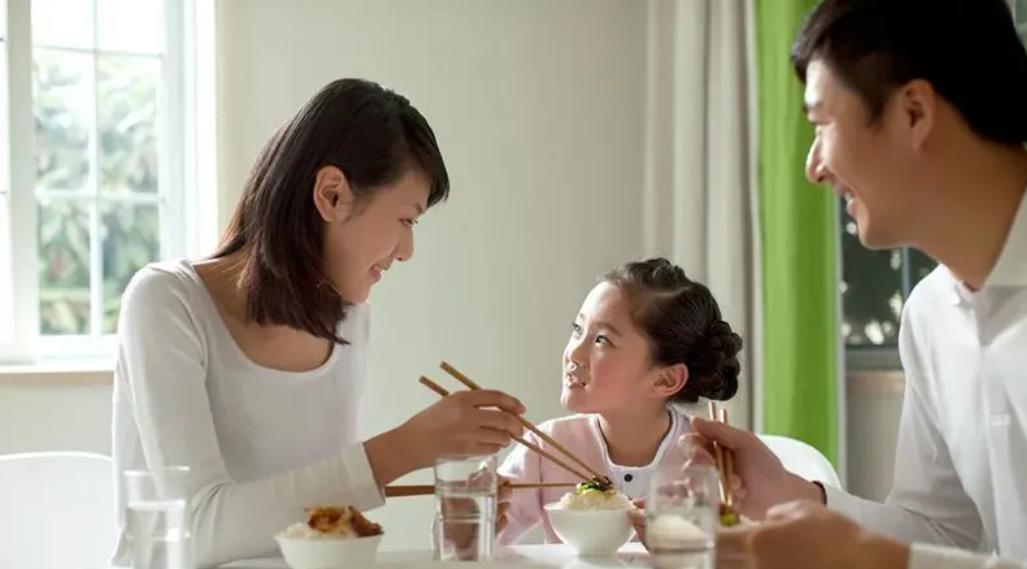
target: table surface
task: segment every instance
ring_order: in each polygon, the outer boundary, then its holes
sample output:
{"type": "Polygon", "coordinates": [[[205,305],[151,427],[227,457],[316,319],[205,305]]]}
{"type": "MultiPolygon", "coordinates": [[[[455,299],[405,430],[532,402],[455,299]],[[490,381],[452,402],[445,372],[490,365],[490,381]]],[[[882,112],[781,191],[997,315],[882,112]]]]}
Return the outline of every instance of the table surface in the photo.
{"type": "MultiPolygon", "coordinates": [[[[431,561],[431,551],[380,552],[373,567],[394,567],[400,569],[424,568],[429,569],[457,568],[462,569],[482,569],[494,567],[515,568],[547,568],[556,567],[568,569],[607,569],[615,567],[648,567],[650,563],[649,555],[638,542],[626,544],[615,556],[588,558],[579,558],[569,546],[560,544],[538,545],[524,545],[499,548],[494,559],[486,562],[443,562],[431,561]]],[[[290,569],[281,557],[238,561],[221,567],[225,569],[290,569]]]]}

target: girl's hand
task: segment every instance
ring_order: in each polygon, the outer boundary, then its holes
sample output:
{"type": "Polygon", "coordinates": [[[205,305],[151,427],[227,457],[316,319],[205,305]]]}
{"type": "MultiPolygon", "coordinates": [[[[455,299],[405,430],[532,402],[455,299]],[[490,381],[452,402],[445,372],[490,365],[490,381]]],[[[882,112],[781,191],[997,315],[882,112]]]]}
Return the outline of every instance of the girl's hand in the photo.
{"type": "Polygon", "coordinates": [[[510,506],[510,499],[512,491],[510,486],[511,482],[510,478],[500,475],[498,478],[498,491],[496,521],[496,534],[498,535],[507,526],[509,521],[507,517],[510,506]]]}
{"type": "Polygon", "coordinates": [[[632,501],[634,509],[627,511],[640,542],[648,549],[648,545],[646,542],[646,529],[645,506],[645,498],[640,498],[632,501]]]}

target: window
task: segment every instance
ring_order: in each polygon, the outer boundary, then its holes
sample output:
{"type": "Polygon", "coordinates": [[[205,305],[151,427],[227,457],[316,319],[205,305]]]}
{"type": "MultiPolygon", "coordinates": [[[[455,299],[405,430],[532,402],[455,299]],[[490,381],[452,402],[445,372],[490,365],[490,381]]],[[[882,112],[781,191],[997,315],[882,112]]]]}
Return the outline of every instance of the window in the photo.
{"type": "MultiPolygon", "coordinates": [[[[162,0],[131,0],[122,2],[99,0],[32,0],[32,34],[35,191],[38,229],[39,328],[42,336],[67,335],[98,337],[115,332],[120,294],[136,269],[161,257],[160,219],[174,223],[159,210],[168,207],[168,170],[180,166],[169,162],[167,148],[167,100],[162,72],[164,53],[162,0]]],[[[176,247],[165,241],[165,251],[176,247]]]]}
{"type": "Polygon", "coordinates": [[[13,128],[0,130],[4,144],[28,149],[10,162],[9,221],[0,217],[0,230],[10,233],[13,245],[6,261],[0,251],[0,287],[13,288],[11,314],[18,346],[0,337],[0,359],[23,360],[38,356],[111,356],[121,294],[134,273],[145,264],[162,258],[193,255],[210,248],[215,227],[188,235],[200,223],[211,223],[216,195],[212,189],[213,168],[208,162],[198,165],[198,154],[211,152],[213,126],[198,128],[197,116],[213,107],[213,68],[207,63],[202,77],[197,72],[200,59],[213,60],[212,53],[198,53],[197,45],[213,46],[198,35],[212,32],[213,0],[7,0],[12,29],[27,30],[21,42],[10,42],[10,115],[13,128]],[[200,16],[212,19],[201,28],[200,16]],[[214,197],[200,200],[201,192],[214,197]]]}
{"type": "Polygon", "coordinates": [[[842,280],[841,284],[843,311],[842,334],[848,351],[874,349],[897,349],[897,335],[902,307],[913,287],[935,267],[936,263],[921,252],[908,248],[873,251],[862,246],[858,240],[856,223],[846,212],[843,204],[841,209],[842,249],[842,280]]]}

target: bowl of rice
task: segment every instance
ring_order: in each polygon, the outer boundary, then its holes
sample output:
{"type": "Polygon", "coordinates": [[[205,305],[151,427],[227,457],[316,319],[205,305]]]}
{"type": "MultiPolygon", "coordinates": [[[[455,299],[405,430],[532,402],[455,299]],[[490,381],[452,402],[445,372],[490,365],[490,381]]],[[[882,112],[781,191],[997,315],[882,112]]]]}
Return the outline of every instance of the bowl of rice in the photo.
{"type": "Polygon", "coordinates": [[[565,494],[558,503],[545,504],[544,508],[554,531],[561,540],[572,547],[579,556],[604,556],[614,554],[619,548],[630,540],[634,532],[628,513],[634,507],[629,499],[622,493],[618,491],[607,481],[603,482],[592,480],[578,485],[575,491],[565,494]]]}
{"type": "Polygon", "coordinates": [[[290,525],[275,536],[286,563],[293,569],[347,569],[368,566],[374,562],[383,533],[379,525],[369,521],[356,508],[345,507],[319,507],[307,509],[308,520],[290,525]]]}

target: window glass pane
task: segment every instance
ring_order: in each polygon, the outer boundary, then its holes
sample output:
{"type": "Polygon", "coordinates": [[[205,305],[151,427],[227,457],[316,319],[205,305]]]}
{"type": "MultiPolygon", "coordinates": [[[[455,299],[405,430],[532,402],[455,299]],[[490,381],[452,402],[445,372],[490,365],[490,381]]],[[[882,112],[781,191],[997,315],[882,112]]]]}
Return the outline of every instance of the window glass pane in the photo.
{"type": "Polygon", "coordinates": [[[84,49],[92,49],[94,45],[94,0],[31,0],[31,28],[33,44],[38,45],[84,49]]]}
{"type": "Polygon", "coordinates": [[[90,307],[90,238],[89,203],[84,200],[68,200],[40,198],[38,212],[40,328],[41,334],[85,334],[89,333],[90,307]]]}
{"type": "Polygon", "coordinates": [[[858,240],[856,224],[842,209],[842,236],[843,270],[842,285],[843,319],[842,330],[846,345],[851,347],[872,346],[893,346],[897,344],[897,333],[903,298],[902,289],[902,256],[900,251],[872,251],[862,246],[858,240]]]}
{"type": "Polygon", "coordinates": [[[1010,0],[1014,8],[1014,14],[1017,24],[1017,28],[1020,34],[1022,41],[1027,45],[1027,0],[1010,0]]]}
{"type": "Polygon", "coordinates": [[[911,284],[911,290],[906,293],[911,292],[913,286],[935,269],[938,263],[925,254],[915,249],[910,249],[909,253],[911,284]]]}
{"type": "Polygon", "coordinates": [[[92,59],[90,55],[64,51],[37,49],[34,53],[34,92],[36,189],[80,190],[89,189],[90,155],[89,139],[93,113],[93,76],[92,59]]]}
{"type": "Polygon", "coordinates": [[[100,49],[126,52],[156,54],[163,52],[164,36],[163,0],[98,0],[98,12],[99,24],[98,28],[100,49]]]}
{"type": "Polygon", "coordinates": [[[134,273],[143,266],[158,259],[160,249],[158,208],[156,204],[141,204],[109,203],[101,206],[101,217],[105,233],[103,244],[103,291],[104,313],[103,333],[115,333],[119,311],[121,295],[134,273]]]}
{"type": "Polygon", "coordinates": [[[100,55],[98,59],[98,109],[100,188],[102,192],[137,192],[156,193],[158,184],[157,126],[158,122],[158,91],[160,80],[160,59],[148,57],[100,55]]]}

